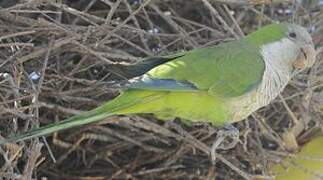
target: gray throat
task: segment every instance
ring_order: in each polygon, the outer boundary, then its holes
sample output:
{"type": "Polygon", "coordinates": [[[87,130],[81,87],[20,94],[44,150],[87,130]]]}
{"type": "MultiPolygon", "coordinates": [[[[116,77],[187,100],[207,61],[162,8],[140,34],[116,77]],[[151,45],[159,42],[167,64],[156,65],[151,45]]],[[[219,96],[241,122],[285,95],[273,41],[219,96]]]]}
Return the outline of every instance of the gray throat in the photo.
{"type": "Polygon", "coordinates": [[[293,71],[291,64],[297,57],[299,51],[297,47],[293,42],[286,38],[285,38],[280,41],[265,45],[261,49],[261,53],[263,57],[265,64],[265,69],[262,81],[260,85],[257,90],[257,100],[260,106],[265,106],[269,104],[273,100],[281,93],[292,77],[293,71]]]}

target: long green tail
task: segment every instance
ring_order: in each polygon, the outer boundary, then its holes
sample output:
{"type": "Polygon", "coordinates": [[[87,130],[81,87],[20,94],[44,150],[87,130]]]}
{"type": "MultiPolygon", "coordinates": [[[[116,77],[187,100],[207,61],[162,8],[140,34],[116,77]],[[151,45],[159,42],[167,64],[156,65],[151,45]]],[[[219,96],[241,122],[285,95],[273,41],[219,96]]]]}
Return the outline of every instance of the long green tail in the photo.
{"type": "Polygon", "coordinates": [[[114,115],[123,114],[140,113],[140,109],[136,108],[131,108],[141,104],[146,103],[160,97],[161,93],[143,91],[143,92],[132,90],[125,92],[117,97],[111,101],[104,104],[92,110],[79,115],[74,116],[62,121],[55,123],[29,131],[19,135],[2,140],[0,140],[0,144],[3,144],[7,142],[14,142],[21,141],[37,137],[48,135],[53,133],[59,131],[66,129],[100,121],[110,116],[114,115]],[[134,112],[133,109],[137,109],[134,112]]]}

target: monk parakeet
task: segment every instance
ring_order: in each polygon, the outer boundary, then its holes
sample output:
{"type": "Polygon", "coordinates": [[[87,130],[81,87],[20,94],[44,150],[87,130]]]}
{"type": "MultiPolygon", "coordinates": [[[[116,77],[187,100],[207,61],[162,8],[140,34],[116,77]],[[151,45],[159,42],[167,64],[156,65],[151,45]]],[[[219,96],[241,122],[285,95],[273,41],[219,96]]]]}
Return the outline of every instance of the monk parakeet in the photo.
{"type": "Polygon", "coordinates": [[[150,58],[136,65],[138,69],[134,71],[137,77],[131,79],[119,96],[112,100],[92,110],[65,120],[32,130],[5,141],[19,141],[49,134],[61,130],[90,123],[97,122],[107,117],[114,115],[142,113],[152,113],[163,119],[169,119],[177,117],[196,122],[209,122],[216,126],[220,126],[242,120],[258,109],[269,104],[284,88],[294,75],[304,69],[312,66],[315,60],[315,49],[310,34],[303,27],[292,24],[270,24],[238,40],[224,43],[219,45],[200,48],[172,55],[150,58]]]}

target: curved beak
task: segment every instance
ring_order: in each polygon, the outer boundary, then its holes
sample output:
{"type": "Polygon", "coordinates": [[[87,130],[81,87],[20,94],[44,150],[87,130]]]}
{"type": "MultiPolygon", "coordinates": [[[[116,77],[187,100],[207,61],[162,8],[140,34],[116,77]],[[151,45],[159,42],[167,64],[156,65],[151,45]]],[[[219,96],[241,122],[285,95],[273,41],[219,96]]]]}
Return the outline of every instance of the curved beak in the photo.
{"type": "Polygon", "coordinates": [[[316,55],[316,53],[313,43],[305,45],[304,46],[300,48],[300,52],[296,59],[292,64],[295,69],[299,70],[303,70],[308,67],[310,67],[314,64],[316,55]]]}

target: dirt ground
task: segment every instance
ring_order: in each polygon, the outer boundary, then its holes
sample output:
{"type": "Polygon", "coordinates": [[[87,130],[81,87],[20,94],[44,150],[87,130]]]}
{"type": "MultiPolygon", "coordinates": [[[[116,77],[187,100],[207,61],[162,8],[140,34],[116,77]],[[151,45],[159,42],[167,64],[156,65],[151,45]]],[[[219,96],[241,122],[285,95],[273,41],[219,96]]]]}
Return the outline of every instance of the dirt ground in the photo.
{"type": "Polygon", "coordinates": [[[246,120],[234,124],[240,131],[240,142],[231,150],[217,150],[215,164],[210,160],[210,147],[215,140],[219,129],[205,123],[199,123],[189,126],[179,120],[163,122],[150,115],[138,116],[122,116],[112,117],[98,123],[70,129],[44,138],[36,138],[22,142],[5,144],[0,146],[0,176],[4,179],[173,179],[269,179],[273,177],[270,167],[313,137],[323,126],[323,63],[322,59],[323,31],[323,3],[318,1],[264,0],[117,0],[55,0],[19,0],[7,1],[0,1],[0,138],[6,138],[33,128],[64,119],[85,110],[89,110],[118,95],[119,89],[109,86],[112,82],[117,83],[125,80],[118,76],[120,69],[150,56],[171,54],[178,51],[211,45],[240,38],[262,26],[274,22],[294,22],[310,29],[318,52],[316,63],[311,69],[303,72],[293,79],[281,95],[268,106],[259,110],[246,120]]]}

